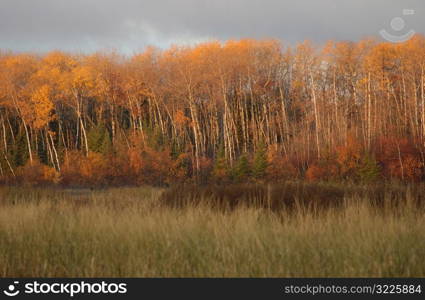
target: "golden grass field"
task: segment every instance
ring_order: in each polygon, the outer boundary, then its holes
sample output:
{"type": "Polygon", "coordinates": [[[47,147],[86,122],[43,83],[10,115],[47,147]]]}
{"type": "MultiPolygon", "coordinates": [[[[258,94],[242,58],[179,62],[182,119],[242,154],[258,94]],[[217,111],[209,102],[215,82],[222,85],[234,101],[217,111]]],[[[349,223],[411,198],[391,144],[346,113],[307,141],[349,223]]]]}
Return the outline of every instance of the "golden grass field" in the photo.
{"type": "Polygon", "coordinates": [[[229,209],[220,209],[202,201],[177,207],[169,206],[170,194],[164,203],[165,189],[151,188],[122,188],[98,190],[85,190],[3,187],[0,191],[0,276],[5,277],[370,277],[425,277],[425,215],[422,207],[409,200],[412,196],[410,189],[403,190],[396,199],[390,199],[398,202],[397,207],[376,204],[365,196],[351,195],[344,197],[342,206],[319,209],[296,204],[292,209],[271,210],[266,207],[251,205],[239,205],[229,209]]]}

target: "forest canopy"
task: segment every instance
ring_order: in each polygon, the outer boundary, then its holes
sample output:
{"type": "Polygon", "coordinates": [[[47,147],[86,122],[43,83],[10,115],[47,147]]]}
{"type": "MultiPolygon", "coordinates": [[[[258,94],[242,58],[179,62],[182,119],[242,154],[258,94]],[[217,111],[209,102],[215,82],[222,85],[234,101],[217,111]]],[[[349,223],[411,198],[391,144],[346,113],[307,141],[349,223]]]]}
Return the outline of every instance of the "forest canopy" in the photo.
{"type": "Polygon", "coordinates": [[[151,48],[130,57],[113,52],[102,52],[84,55],[56,51],[44,54],[0,52],[0,178],[3,183],[82,185],[166,185],[183,182],[213,182],[280,181],[289,179],[373,181],[382,178],[415,181],[424,179],[425,117],[425,37],[418,35],[408,42],[397,44],[367,40],[356,42],[329,42],[318,47],[308,41],[291,47],[274,40],[247,40],[203,43],[195,46],[175,46],[165,50],[151,48]]]}

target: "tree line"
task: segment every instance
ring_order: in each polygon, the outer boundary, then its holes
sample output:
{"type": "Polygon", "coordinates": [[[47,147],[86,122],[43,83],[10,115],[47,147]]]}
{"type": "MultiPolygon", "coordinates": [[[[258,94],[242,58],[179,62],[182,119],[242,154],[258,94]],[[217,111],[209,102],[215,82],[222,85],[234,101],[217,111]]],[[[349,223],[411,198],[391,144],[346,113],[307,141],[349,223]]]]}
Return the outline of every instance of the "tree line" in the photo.
{"type": "Polygon", "coordinates": [[[113,52],[101,52],[93,54],[75,54],[56,51],[44,54],[0,52],[0,177],[2,183],[57,183],[73,185],[98,184],[150,184],[161,185],[182,182],[214,182],[277,181],[298,178],[313,180],[352,180],[371,181],[381,179],[420,180],[424,179],[425,119],[425,37],[418,35],[406,43],[394,44],[369,39],[356,42],[331,42],[317,46],[307,41],[291,47],[274,40],[250,40],[204,43],[194,46],[176,46],[163,50],[150,47],[130,57],[113,52]]]}

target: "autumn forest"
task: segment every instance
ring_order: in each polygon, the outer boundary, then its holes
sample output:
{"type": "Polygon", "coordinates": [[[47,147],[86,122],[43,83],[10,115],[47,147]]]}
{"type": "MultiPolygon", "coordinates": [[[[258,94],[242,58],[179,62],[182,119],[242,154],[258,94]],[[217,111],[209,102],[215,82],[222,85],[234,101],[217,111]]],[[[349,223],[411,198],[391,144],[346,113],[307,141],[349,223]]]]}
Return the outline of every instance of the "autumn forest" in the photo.
{"type": "Polygon", "coordinates": [[[272,40],[247,40],[203,43],[195,46],[176,46],[165,50],[150,48],[129,58],[112,51],[92,54],[72,54],[56,51],[45,54],[1,52],[0,57],[0,177],[3,184],[58,184],[66,186],[131,185],[170,185],[183,182],[203,183],[276,182],[291,179],[304,179],[312,181],[350,181],[369,182],[380,180],[421,181],[425,176],[425,37],[418,35],[407,43],[395,44],[366,40],[355,42],[329,42],[321,46],[306,42],[291,46],[272,40]]]}

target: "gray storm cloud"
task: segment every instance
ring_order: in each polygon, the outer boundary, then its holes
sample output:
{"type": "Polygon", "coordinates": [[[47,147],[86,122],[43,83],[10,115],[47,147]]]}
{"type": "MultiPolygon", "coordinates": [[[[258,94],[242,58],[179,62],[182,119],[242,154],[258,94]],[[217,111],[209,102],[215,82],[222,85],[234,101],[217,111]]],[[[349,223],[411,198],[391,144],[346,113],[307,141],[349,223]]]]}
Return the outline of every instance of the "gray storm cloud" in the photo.
{"type": "Polygon", "coordinates": [[[193,43],[210,39],[226,40],[249,37],[258,38],[275,38],[292,43],[309,39],[319,43],[328,40],[357,40],[363,37],[377,36],[380,29],[387,29],[391,33],[390,22],[394,17],[401,16],[406,22],[406,30],[412,29],[423,34],[425,30],[425,1],[421,0],[269,0],[141,0],[0,0],[0,48],[18,51],[47,51],[53,49],[88,52],[106,48],[113,48],[126,53],[130,53],[141,49],[148,45],[166,47],[174,43],[193,43]],[[403,16],[402,11],[407,8],[415,10],[415,15],[403,16]]]}

